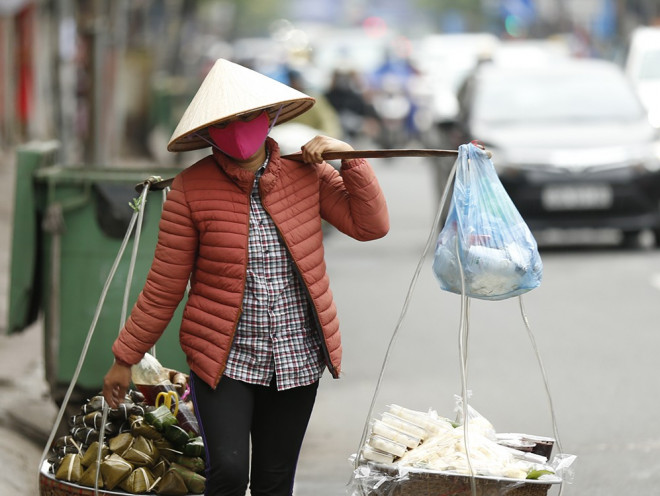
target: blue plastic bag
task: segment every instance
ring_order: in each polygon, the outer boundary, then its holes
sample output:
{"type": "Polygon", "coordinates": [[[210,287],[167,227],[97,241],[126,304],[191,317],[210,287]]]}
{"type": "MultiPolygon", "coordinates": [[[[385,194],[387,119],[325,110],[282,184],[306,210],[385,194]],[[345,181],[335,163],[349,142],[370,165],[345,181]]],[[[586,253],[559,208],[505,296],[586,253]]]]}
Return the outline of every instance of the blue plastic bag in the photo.
{"type": "Polygon", "coordinates": [[[539,286],[542,278],[542,263],[534,237],[500,182],[494,167],[486,152],[472,144],[459,146],[453,194],[446,222],[438,237],[433,264],[433,270],[443,290],[485,300],[499,300],[522,294],[539,286]]]}

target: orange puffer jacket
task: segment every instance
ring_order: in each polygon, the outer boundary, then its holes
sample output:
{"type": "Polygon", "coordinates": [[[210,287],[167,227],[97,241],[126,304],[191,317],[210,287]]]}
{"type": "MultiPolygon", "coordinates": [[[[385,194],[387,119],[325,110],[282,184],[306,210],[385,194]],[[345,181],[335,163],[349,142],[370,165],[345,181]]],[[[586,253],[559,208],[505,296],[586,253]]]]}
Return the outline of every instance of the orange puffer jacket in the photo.
{"type": "MultiPolygon", "coordinates": [[[[178,174],[164,204],[155,256],[144,287],[125,325],[111,349],[117,359],[128,364],[136,364],[161,335],[183,297],[189,280],[191,285],[180,328],[180,342],[191,370],[212,387],[216,387],[223,373],[241,312],[247,265],[250,197],[255,174],[239,167],[224,155],[215,152],[178,174]]],[[[318,328],[322,332],[326,362],[334,378],[339,377],[341,362],[341,344],[338,318],[325,266],[321,218],[325,219],[339,230],[358,240],[372,240],[384,236],[390,227],[385,199],[371,166],[363,159],[343,161],[340,173],[327,163],[312,165],[281,159],[277,144],[269,137],[270,162],[260,181],[261,200],[280,232],[307,290],[318,328]]]]}

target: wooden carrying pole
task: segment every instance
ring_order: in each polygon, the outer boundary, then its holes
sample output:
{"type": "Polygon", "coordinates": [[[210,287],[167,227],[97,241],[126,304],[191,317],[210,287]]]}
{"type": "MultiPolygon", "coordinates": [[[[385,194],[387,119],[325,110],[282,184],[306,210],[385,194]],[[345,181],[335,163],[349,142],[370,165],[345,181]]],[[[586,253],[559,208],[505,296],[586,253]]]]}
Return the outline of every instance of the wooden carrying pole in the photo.
{"type": "MultiPolygon", "coordinates": [[[[458,154],[458,150],[424,149],[384,149],[380,150],[358,150],[335,152],[326,152],[322,154],[324,160],[346,159],[365,158],[383,158],[406,157],[445,157],[452,156],[456,157],[458,154]]],[[[298,161],[302,161],[302,154],[299,152],[293,154],[285,155],[282,158],[298,161]]]]}
{"type": "MultiPolygon", "coordinates": [[[[380,150],[357,150],[337,152],[326,152],[322,154],[322,159],[327,160],[366,158],[383,158],[406,157],[454,157],[458,156],[458,150],[427,149],[384,149],[380,150]]],[[[152,182],[150,186],[151,190],[162,190],[172,185],[173,178],[152,182]]],[[[302,162],[302,156],[301,152],[284,155],[281,158],[302,162]]],[[[138,193],[142,191],[145,184],[141,183],[135,186],[138,193]]]]}

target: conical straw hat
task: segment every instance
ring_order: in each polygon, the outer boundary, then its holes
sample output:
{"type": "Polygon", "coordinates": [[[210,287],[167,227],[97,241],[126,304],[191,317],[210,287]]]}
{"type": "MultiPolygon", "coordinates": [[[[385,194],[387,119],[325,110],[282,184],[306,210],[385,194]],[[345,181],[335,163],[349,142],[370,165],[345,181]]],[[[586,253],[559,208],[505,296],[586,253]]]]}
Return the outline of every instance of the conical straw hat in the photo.
{"type": "Polygon", "coordinates": [[[199,89],[183,115],[170,140],[167,149],[173,152],[193,150],[208,147],[209,143],[201,137],[209,139],[207,127],[258,109],[264,109],[268,111],[271,122],[279,112],[276,125],[287,121],[301,114],[313,106],[315,99],[286,85],[250,69],[223,59],[218,59],[202,83],[199,89]]]}

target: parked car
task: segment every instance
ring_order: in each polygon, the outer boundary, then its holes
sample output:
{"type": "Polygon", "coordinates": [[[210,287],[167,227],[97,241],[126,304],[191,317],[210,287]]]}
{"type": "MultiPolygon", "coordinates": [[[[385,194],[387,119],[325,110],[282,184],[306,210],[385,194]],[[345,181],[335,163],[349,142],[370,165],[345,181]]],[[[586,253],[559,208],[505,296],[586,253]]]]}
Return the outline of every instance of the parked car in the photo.
{"type": "Polygon", "coordinates": [[[532,230],[551,228],[615,228],[621,230],[626,241],[636,239],[641,230],[651,229],[660,241],[660,138],[649,122],[643,107],[621,68],[610,62],[591,59],[558,59],[549,65],[483,64],[466,82],[459,92],[459,115],[448,133],[454,146],[477,139],[490,149],[500,178],[509,195],[532,230]]]}

